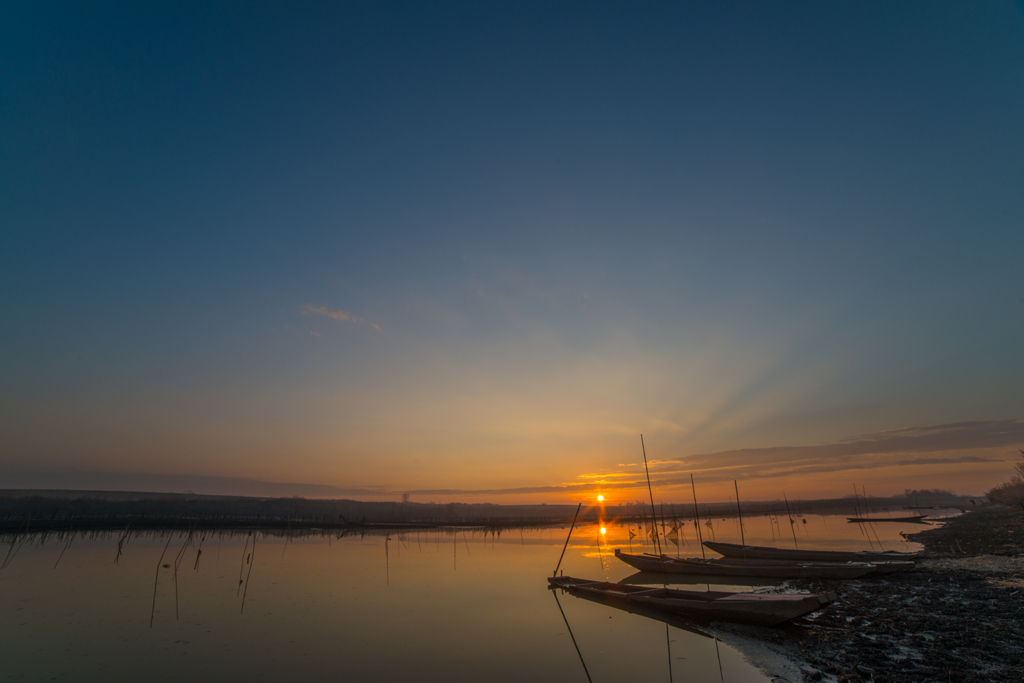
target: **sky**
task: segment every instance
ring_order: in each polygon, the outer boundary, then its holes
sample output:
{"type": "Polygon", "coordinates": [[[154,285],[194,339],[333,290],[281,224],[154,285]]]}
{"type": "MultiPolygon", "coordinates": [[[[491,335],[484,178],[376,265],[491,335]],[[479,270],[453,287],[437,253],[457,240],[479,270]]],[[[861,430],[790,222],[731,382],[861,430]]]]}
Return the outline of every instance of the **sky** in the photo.
{"type": "Polygon", "coordinates": [[[659,499],[688,499],[691,472],[706,500],[726,500],[735,478],[750,497],[841,495],[855,482],[880,495],[927,487],[977,494],[1009,477],[1024,431],[1024,3],[789,3],[3,3],[0,19],[0,487],[127,488],[231,493],[262,482],[365,499],[567,503],[605,489],[614,500],[641,499],[645,452],[659,499]]]}

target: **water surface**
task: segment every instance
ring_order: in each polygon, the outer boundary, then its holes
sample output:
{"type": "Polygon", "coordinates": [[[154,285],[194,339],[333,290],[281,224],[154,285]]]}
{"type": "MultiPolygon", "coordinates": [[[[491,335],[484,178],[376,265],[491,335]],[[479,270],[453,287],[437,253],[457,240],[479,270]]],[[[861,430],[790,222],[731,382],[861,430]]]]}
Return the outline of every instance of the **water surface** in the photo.
{"type": "MultiPolygon", "coordinates": [[[[749,682],[768,680],[731,645],[691,632],[664,623],[562,594],[558,603],[546,583],[565,541],[566,528],[493,531],[452,528],[434,531],[364,535],[276,535],[250,531],[199,534],[130,532],[117,558],[119,534],[80,534],[35,536],[16,546],[7,567],[0,572],[0,670],[5,680],[275,680],[446,681],[587,681],[580,655],[594,681],[670,681],[670,661],[673,680],[749,682]]],[[[655,549],[644,528],[610,522],[576,528],[561,569],[566,575],[615,581],[629,577],[635,570],[612,557],[614,547],[641,552],[655,549]]],[[[920,527],[878,524],[872,532],[841,518],[809,516],[792,525],[800,547],[856,548],[916,549],[898,535],[920,527]]],[[[747,543],[794,546],[789,525],[750,516],[743,521],[747,543]]],[[[692,521],[663,542],[666,553],[700,556],[692,521]]],[[[737,520],[714,519],[702,532],[724,541],[739,541],[737,520]]]]}

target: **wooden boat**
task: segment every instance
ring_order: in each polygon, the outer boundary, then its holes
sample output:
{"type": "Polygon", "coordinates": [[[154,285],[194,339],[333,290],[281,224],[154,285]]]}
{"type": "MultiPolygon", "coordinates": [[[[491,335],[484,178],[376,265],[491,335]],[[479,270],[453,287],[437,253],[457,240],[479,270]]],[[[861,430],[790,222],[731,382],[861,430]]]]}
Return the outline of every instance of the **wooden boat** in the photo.
{"type": "Polygon", "coordinates": [[[619,580],[619,584],[677,586],[682,587],[716,585],[741,586],[745,588],[731,588],[722,590],[751,590],[755,587],[770,585],[774,581],[756,577],[726,577],[714,575],[654,573],[639,571],[619,580]]]}
{"type": "Polygon", "coordinates": [[[778,560],[824,562],[868,562],[873,563],[912,562],[919,554],[890,551],[836,551],[805,549],[790,549],[754,546],[708,541],[704,541],[704,546],[726,557],[757,560],[778,560]]]}
{"type": "Polygon", "coordinates": [[[664,555],[635,555],[622,552],[617,548],[614,553],[617,558],[641,571],[667,573],[755,577],[786,579],[800,578],[807,579],[855,579],[875,572],[878,566],[868,563],[828,563],[722,559],[716,560],[706,560],[695,558],[674,558],[664,555]]]}
{"type": "Polygon", "coordinates": [[[896,517],[877,517],[873,518],[867,517],[856,517],[848,518],[848,522],[853,523],[895,522],[904,523],[924,523],[923,520],[929,515],[914,515],[916,516],[896,517]]]}
{"type": "Polygon", "coordinates": [[[559,576],[547,578],[552,588],[560,588],[574,595],[618,606],[634,606],[703,621],[725,621],[774,626],[821,609],[837,599],[836,593],[810,594],[765,594],[712,591],[692,591],[659,587],[654,588],[619,584],[559,576]]]}

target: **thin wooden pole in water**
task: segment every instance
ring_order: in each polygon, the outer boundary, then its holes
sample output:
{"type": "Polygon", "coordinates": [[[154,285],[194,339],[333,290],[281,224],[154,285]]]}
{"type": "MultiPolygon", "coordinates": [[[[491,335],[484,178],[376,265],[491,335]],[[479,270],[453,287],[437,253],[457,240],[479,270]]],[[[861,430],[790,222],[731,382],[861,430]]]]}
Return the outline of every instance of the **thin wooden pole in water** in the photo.
{"type": "Polygon", "coordinates": [[[787,499],[784,492],[784,498],[786,505],[787,513],[787,517],[789,521],[794,542],[794,547],[798,548],[794,525],[794,521],[791,516],[790,509],[787,499]]]}
{"type": "Polygon", "coordinates": [[[552,590],[552,593],[556,601],[556,603],[566,625],[571,638],[587,677],[589,683],[593,683],[580,650],[570,627],[566,616],[563,609],[561,607],[556,590],[552,590]]]}
{"type": "Polygon", "coordinates": [[[654,529],[654,539],[656,543],[659,555],[659,557],[662,553],[659,536],[657,530],[657,524],[656,511],[653,496],[653,490],[651,484],[643,439],[642,434],[640,435],[643,455],[645,466],[645,470],[649,491],[652,508],[652,514],[654,517],[652,528],[654,529]]]}
{"type": "Polygon", "coordinates": [[[198,572],[198,566],[202,552],[202,546],[205,539],[205,533],[202,533],[199,546],[197,550],[196,560],[194,566],[194,571],[198,572]]]}
{"type": "Polygon", "coordinates": [[[250,577],[255,558],[255,548],[258,532],[254,532],[253,537],[253,541],[249,568],[246,574],[245,585],[245,589],[243,592],[240,613],[244,613],[244,606],[250,577]]]}
{"type": "Polygon", "coordinates": [[[691,482],[691,486],[693,494],[696,525],[702,553],[702,558],[706,560],[706,554],[702,538],[702,532],[700,528],[700,520],[698,506],[695,491],[695,485],[692,473],[690,474],[691,482]]]}
{"type": "Polygon", "coordinates": [[[242,554],[240,565],[240,571],[238,583],[238,587],[236,589],[236,598],[241,591],[241,586],[243,582],[243,578],[242,578],[246,561],[246,552],[248,548],[249,537],[253,535],[250,531],[246,538],[242,554]]]}
{"type": "MultiPolygon", "coordinates": [[[[560,556],[559,560],[553,573],[553,576],[557,576],[560,565],[563,559],[574,527],[583,502],[579,503],[572,523],[560,556]]],[[[557,595],[556,600],[557,602],[557,595]]],[[[588,678],[589,680],[589,673],[588,678]]]]}
{"type": "MultiPolygon", "coordinates": [[[[858,504],[858,494],[856,484],[854,482],[853,487],[855,495],[855,508],[858,518],[868,518],[866,495],[862,512],[858,504]]],[[[870,525],[862,522],[858,521],[858,526],[861,532],[867,539],[872,550],[874,550],[874,544],[871,538],[870,529],[870,525]]]]}
{"type": "Polygon", "coordinates": [[[738,490],[738,485],[736,480],[734,480],[734,486],[736,493],[736,500],[739,524],[741,537],[741,541],[745,547],[745,538],[743,528],[742,516],[741,511],[738,490]]]}

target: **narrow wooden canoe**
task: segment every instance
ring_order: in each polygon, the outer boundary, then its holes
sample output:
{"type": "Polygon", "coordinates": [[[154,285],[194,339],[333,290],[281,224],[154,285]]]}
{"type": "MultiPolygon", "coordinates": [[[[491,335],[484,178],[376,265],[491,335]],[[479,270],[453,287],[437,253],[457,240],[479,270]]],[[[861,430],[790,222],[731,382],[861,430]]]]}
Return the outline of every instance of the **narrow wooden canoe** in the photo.
{"type": "Polygon", "coordinates": [[[614,553],[617,558],[641,571],[664,573],[757,577],[784,579],[802,578],[807,579],[853,579],[868,575],[875,571],[877,566],[869,563],[830,563],[740,560],[727,559],[713,560],[705,560],[694,558],[672,558],[668,556],[636,555],[623,553],[617,548],[614,553]]]}
{"type": "Polygon", "coordinates": [[[924,523],[923,520],[929,515],[914,515],[916,516],[894,517],[856,517],[848,518],[848,522],[853,523],[895,522],[904,523],[924,523]]]}
{"type": "Polygon", "coordinates": [[[731,587],[719,590],[743,591],[751,590],[755,587],[770,585],[774,581],[756,577],[727,577],[712,575],[682,574],[667,574],[638,571],[618,581],[620,584],[677,586],[683,588],[695,586],[726,585],[731,587]]]}
{"type": "Polygon", "coordinates": [[[912,562],[919,554],[890,551],[835,551],[804,549],[787,549],[705,541],[704,546],[726,557],[757,560],[777,560],[827,562],[865,562],[876,563],[901,562],[912,562]]]}
{"type": "Polygon", "coordinates": [[[705,622],[724,621],[774,626],[821,609],[837,599],[834,593],[794,595],[790,594],[764,594],[711,591],[692,591],[618,584],[561,576],[547,578],[551,587],[560,588],[574,595],[619,606],[633,605],[705,622]]]}

